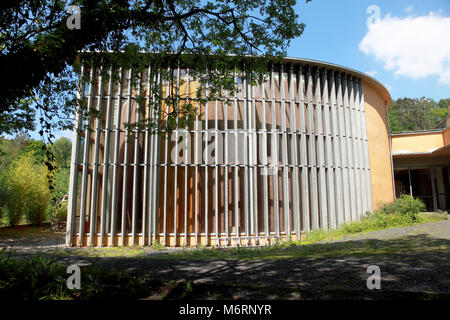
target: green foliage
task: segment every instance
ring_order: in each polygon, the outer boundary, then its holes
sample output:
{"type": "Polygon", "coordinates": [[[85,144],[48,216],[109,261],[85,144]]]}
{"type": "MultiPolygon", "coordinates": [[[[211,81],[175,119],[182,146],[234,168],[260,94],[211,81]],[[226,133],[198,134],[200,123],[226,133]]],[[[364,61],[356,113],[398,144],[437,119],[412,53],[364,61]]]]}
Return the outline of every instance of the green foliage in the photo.
{"type": "Polygon", "coordinates": [[[152,243],[152,247],[154,250],[158,250],[159,251],[164,249],[164,245],[158,242],[159,241],[155,241],[152,243]]]}
{"type": "Polygon", "coordinates": [[[450,98],[446,98],[448,99],[440,99],[438,103],[439,104],[439,108],[446,109],[448,109],[448,105],[450,102],[450,98]]]}
{"type": "Polygon", "coordinates": [[[30,152],[19,157],[12,162],[5,180],[7,197],[6,204],[6,208],[7,218],[10,225],[16,225],[23,216],[31,223],[40,225],[43,221],[46,207],[50,198],[50,194],[47,177],[48,172],[46,166],[35,163],[34,154],[30,152]]]}
{"type": "Polygon", "coordinates": [[[4,139],[0,139],[0,173],[7,171],[12,161],[17,158],[17,157],[22,150],[27,144],[30,139],[30,137],[28,133],[24,131],[20,131],[12,140],[4,139]]]}
{"type": "Polygon", "coordinates": [[[63,202],[62,202],[54,208],[53,207],[52,213],[51,220],[55,222],[66,222],[67,220],[68,203],[69,202],[65,201],[63,202]]]}
{"type": "Polygon", "coordinates": [[[377,213],[404,216],[408,216],[414,219],[417,214],[426,210],[426,206],[422,200],[418,198],[414,198],[408,195],[402,195],[391,203],[387,204],[383,204],[379,209],[377,213]]]}
{"type": "Polygon", "coordinates": [[[66,269],[63,265],[55,263],[48,259],[37,256],[29,260],[21,261],[10,259],[7,254],[6,247],[0,252],[0,299],[34,300],[51,299],[66,299],[70,297],[71,293],[66,284],[66,269]]]}
{"type": "Polygon", "coordinates": [[[72,144],[70,140],[68,138],[62,137],[49,146],[50,151],[53,153],[55,161],[56,166],[59,168],[69,168],[70,166],[70,160],[72,144]]]}
{"type": "Polygon", "coordinates": [[[71,142],[66,138],[59,139],[53,144],[46,145],[41,141],[31,140],[27,133],[22,132],[11,140],[4,139],[0,140],[0,219],[3,215],[9,225],[17,224],[22,218],[27,218],[28,222],[40,224],[45,217],[60,220],[64,215],[59,208],[59,203],[68,192],[70,171],[71,142]],[[53,168],[51,172],[47,170],[49,166],[53,168]],[[49,161],[49,157],[55,159],[49,161]],[[44,205],[44,212],[41,210],[44,205]]]}
{"type": "Polygon", "coordinates": [[[426,207],[422,200],[406,195],[402,195],[401,197],[388,204],[381,205],[377,212],[364,217],[359,221],[347,224],[342,227],[342,232],[345,234],[351,234],[379,230],[396,227],[411,225],[417,223],[421,223],[425,221],[423,216],[418,214],[425,211],[426,207]]]}
{"type": "MultiPolygon", "coordinates": [[[[4,36],[0,36],[0,64],[5,67],[4,74],[20,71],[21,77],[10,77],[7,85],[0,87],[0,132],[12,133],[23,128],[29,129],[34,127],[33,116],[38,115],[41,136],[53,137],[52,130],[69,128],[73,125],[71,116],[78,101],[75,94],[80,70],[77,58],[78,53],[83,51],[98,52],[89,62],[121,67],[125,70],[130,68],[138,69],[145,64],[139,52],[159,52],[158,57],[150,62],[159,69],[164,64],[173,68],[163,78],[170,78],[180,58],[185,54],[191,56],[182,62],[188,66],[197,66],[203,74],[206,67],[211,71],[207,75],[212,95],[228,90],[230,85],[230,74],[233,70],[224,71],[223,66],[236,64],[241,70],[245,62],[246,70],[258,72],[267,67],[267,58],[278,58],[285,54],[291,40],[301,35],[305,27],[295,10],[296,0],[251,1],[247,0],[219,1],[196,1],[192,0],[160,1],[139,0],[127,1],[98,1],[82,0],[74,2],[82,8],[80,30],[67,29],[66,23],[68,16],[66,10],[71,1],[23,1],[3,6],[0,10],[0,28],[4,36]],[[254,64],[249,57],[255,55],[265,58],[254,64]],[[124,54],[108,55],[111,51],[124,54]]],[[[158,106],[162,96],[154,94],[154,105],[158,106]]],[[[190,119],[188,115],[183,121],[190,119]]]]}
{"type": "Polygon", "coordinates": [[[37,256],[27,260],[18,260],[10,258],[5,246],[0,252],[0,297],[1,301],[8,300],[88,300],[135,299],[148,296],[163,284],[159,281],[151,280],[147,278],[139,277],[126,272],[110,270],[96,266],[81,268],[81,290],[69,290],[66,285],[67,276],[66,265],[51,259],[37,256]]]}
{"type": "Polygon", "coordinates": [[[450,99],[442,99],[438,102],[428,98],[423,97],[421,98],[406,98],[398,99],[393,101],[389,110],[390,130],[392,132],[411,131],[432,129],[444,118],[447,116],[448,109],[447,104],[450,99]]]}
{"type": "Polygon", "coordinates": [[[54,172],[53,181],[53,188],[51,194],[53,203],[56,203],[61,200],[64,196],[68,194],[69,184],[70,173],[70,169],[68,168],[59,168],[54,172]]]}
{"type": "Polygon", "coordinates": [[[19,156],[27,154],[32,154],[34,159],[35,163],[40,164],[44,164],[47,160],[47,147],[45,143],[39,140],[33,140],[29,139],[31,140],[27,140],[24,146],[20,151],[19,156]]]}

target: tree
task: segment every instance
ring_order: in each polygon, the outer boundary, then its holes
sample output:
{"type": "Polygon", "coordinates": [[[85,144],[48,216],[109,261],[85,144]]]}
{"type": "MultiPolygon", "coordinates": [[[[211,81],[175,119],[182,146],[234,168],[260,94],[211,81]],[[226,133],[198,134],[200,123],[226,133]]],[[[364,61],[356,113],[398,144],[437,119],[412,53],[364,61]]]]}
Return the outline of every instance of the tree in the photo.
{"type": "Polygon", "coordinates": [[[63,137],[57,140],[49,147],[54,156],[57,168],[69,168],[70,164],[71,152],[72,144],[70,140],[67,138],[63,137]]]}
{"type": "Polygon", "coordinates": [[[440,99],[438,103],[440,108],[448,110],[448,105],[450,102],[450,98],[446,98],[448,99],[440,99]]]}
{"type": "Polygon", "coordinates": [[[441,99],[438,103],[432,99],[423,97],[421,98],[407,98],[403,98],[392,101],[392,102],[389,112],[390,128],[390,132],[425,130],[434,128],[438,122],[447,116],[447,106],[446,101],[450,101],[450,99],[441,99]]]}
{"type": "Polygon", "coordinates": [[[35,160],[35,163],[40,164],[44,164],[47,160],[48,156],[47,151],[47,145],[43,142],[42,141],[29,139],[26,142],[19,152],[19,156],[23,154],[32,154],[35,160]]]}
{"type": "Polygon", "coordinates": [[[12,140],[4,139],[0,139],[0,174],[5,172],[9,167],[12,161],[17,158],[22,149],[26,146],[30,138],[29,134],[25,130],[21,130],[12,140]]]}
{"type": "MultiPolygon", "coordinates": [[[[203,71],[208,68],[205,81],[212,83],[217,91],[233,89],[230,73],[223,70],[244,63],[247,70],[252,70],[261,74],[270,58],[283,56],[291,40],[301,35],[305,26],[298,21],[298,15],[294,12],[295,0],[236,0],[232,1],[156,0],[80,0],[69,3],[80,7],[81,29],[69,29],[66,23],[70,13],[66,12],[69,2],[63,0],[3,0],[0,6],[0,56],[1,74],[10,76],[7,83],[0,87],[0,132],[11,133],[22,128],[29,129],[33,127],[32,119],[37,115],[41,128],[40,133],[49,139],[53,139],[52,129],[66,129],[72,126],[72,115],[77,101],[75,91],[79,72],[78,53],[83,50],[96,51],[95,55],[85,56],[86,63],[108,65],[136,69],[150,62],[155,66],[175,64],[184,57],[183,63],[194,65],[203,71]],[[160,53],[156,55],[141,55],[141,51],[160,53]],[[118,54],[107,55],[108,50],[118,54]],[[260,59],[251,59],[255,55],[259,55],[260,59]]],[[[181,109],[176,109],[176,113],[192,113],[196,110],[188,105],[181,109]]]]}

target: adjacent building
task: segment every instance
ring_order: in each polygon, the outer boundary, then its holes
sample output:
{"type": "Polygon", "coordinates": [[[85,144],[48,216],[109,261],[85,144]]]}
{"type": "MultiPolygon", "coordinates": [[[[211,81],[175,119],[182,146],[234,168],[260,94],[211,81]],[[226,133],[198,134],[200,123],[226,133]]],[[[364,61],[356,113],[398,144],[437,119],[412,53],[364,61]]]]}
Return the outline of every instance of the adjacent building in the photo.
{"type": "MultiPolygon", "coordinates": [[[[450,116],[442,120],[435,128],[431,130],[395,133],[391,134],[393,163],[394,167],[395,181],[395,191],[396,195],[405,194],[420,198],[425,202],[429,211],[450,211],[450,116]]],[[[450,103],[448,107],[450,115],[450,103]]]]}

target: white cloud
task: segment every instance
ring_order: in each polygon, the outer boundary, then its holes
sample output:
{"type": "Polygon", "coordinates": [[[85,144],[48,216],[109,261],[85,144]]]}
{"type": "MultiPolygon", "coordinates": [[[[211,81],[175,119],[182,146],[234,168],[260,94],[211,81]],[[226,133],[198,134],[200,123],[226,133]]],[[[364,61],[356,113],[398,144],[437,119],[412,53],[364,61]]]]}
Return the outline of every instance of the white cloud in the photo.
{"type": "Polygon", "coordinates": [[[376,59],[384,64],[385,69],[393,71],[396,76],[404,76],[416,79],[424,78],[430,76],[438,76],[441,83],[450,84],[450,43],[449,39],[450,31],[450,17],[445,17],[431,12],[427,15],[413,17],[409,16],[404,18],[386,16],[369,25],[369,30],[359,44],[359,49],[368,55],[370,54],[374,55],[376,59]]]}
{"type": "Polygon", "coordinates": [[[378,72],[374,70],[366,72],[366,74],[372,77],[374,77],[378,72]]]}

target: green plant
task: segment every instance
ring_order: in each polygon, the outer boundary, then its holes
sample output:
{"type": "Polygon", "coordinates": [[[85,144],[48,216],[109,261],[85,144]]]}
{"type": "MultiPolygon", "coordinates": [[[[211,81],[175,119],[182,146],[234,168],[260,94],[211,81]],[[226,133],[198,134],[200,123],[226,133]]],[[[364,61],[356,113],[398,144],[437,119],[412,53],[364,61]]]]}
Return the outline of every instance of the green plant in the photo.
{"type": "Polygon", "coordinates": [[[157,241],[155,241],[153,242],[151,247],[155,250],[158,250],[159,251],[164,249],[164,245],[163,245],[157,241]]]}
{"type": "Polygon", "coordinates": [[[69,290],[66,285],[67,276],[67,266],[54,259],[35,255],[32,259],[12,259],[6,247],[0,250],[0,297],[2,301],[11,299],[20,300],[91,300],[134,299],[147,296],[163,285],[161,281],[138,276],[126,271],[119,271],[112,269],[107,269],[97,265],[81,268],[81,290],[69,290]]]}
{"type": "Polygon", "coordinates": [[[51,220],[54,222],[66,222],[67,218],[68,203],[66,200],[53,208],[53,212],[51,216],[51,220]]]}
{"type": "Polygon", "coordinates": [[[422,199],[414,198],[408,195],[402,195],[391,203],[382,205],[377,212],[377,214],[391,214],[405,216],[409,216],[412,220],[416,219],[418,213],[423,212],[427,209],[422,199]]]}
{"type": "Polygon", "coordinates": [[[23,216],[31,223],[39,225],[43,222],[47,205],[50,198],[50,193],[48,179],[48,168],[44,165],[35,163],[32,151],[22,155],[12,162],[9,168],[6,179],[7,189],[6,209],[8,223],[15,226],[23,216]]]}

